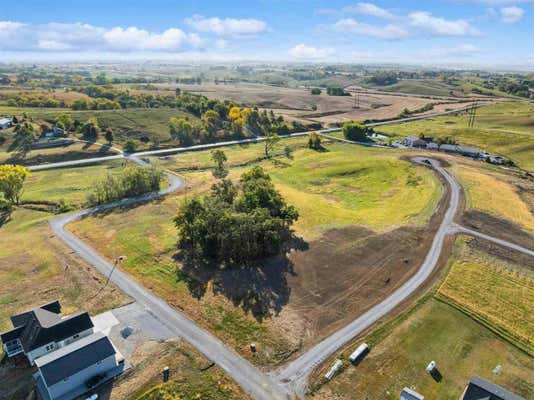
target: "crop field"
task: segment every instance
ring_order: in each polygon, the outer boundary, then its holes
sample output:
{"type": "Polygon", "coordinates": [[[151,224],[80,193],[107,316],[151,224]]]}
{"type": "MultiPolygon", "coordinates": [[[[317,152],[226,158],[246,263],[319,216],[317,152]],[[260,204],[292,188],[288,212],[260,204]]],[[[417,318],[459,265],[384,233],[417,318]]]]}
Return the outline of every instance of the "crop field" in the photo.
{"type": "Polygon", "coordinates": [[[493,327],[519,346],[534,355],[534,316],[532,312],[534,305],[534,259],[529,265],[494,257],[476,249],[467,237],[459,237],[453,263],[447,276],[438,291],[438,296],[493,327]]]}
{"type": "Polygon", "coordinates": [[[467,201],[467,210],[472,209],[482,211],[507,220],[530,232],[534,232],[534,214],[530,206],[520,192],[518,187],[513,184],[518,182],[514,180],[508,175],[498,172],[483,165],[476,167],[474,165],[458,164],[454,169],[455,174],[459,179],[466,193],[467,201]]]}
{"type": "MultiPolygon", "coordinates": [[[[507,343],[483,326],[452,306],[430,298],[411,313],[398,321],[392,328],[363,339],[372,346],[370,352],[358,366],[348,366],[342,373],[316,392],[313,398],[319,400],[336,399],[343,400],[354,399],[354,393],[365,393],[368,400],[397,400],[403,387],[410,387],[430,399],[458,400],[468,382],[475,374],[488,379],[528,399],[534,397],[534,359],[512,345],[507,343]],[[441,381],[436,381],[426,372],[425,368],[431,360],[436,361],[437,367],[442,376],[441,381]]],[[[341,356],[346,360],[348,351],[341,356]]]]}
{"type": "Polygon", "coordinates": [[[188,183],[187,189],[161,201],[87,218],[69,225],[69,229],[90,243],[100,252],[111,259],[117,254],[128,255],[122,267],[146,286],[210,330],[258,364],[276,364],[359,314],[402,283],[415,271],[424,251],[428,234],[425,227],[442,192],[440,183],[429,170],[399,160],[397,155],[351,145],[327,144],[327,152],[315,152],[302,147],[305,139],[292,139],[279,144],[295,148],[290,159],[280,154],[272,161],[261,160],[262,144],[224,148],[231,166],[229,177],[234,180],[253,163],[260,163],[271,175],[275,184],[289,203],[296,206],[301,216],[294,229],[303,244],[284,259],[260,267],[256,270],[206,272],[185,270],[176,260],[176,232],[172,219],[182,198],[207,190],[214,180],[210,170],[203,170],[212,165],[207,152],[183,154],[160,161],[164,167],[179,170],[188,183]],[[260,316],[247,306],[250,294],[269,309],[267,315],[260,316]],[[255,355],[248,353],[247,346],[253,340],[261,350],[255,355]],[[339,282],[328,269],[335,266],[343,280],[339,282]],[[352,282],[360,282],[360,293],[353,293],[352,282]],[[190,159],[196,159],[190,172],[184,169],[190,159]],[[392,221],[388,224],[381,214],[386,214],[392,221]],[[313,302],[309,300],[312,292],[316,293],[313,302]],[[375,247],[384,251],[365,251],[375,247]]]}
{"type": "Polygon", "coordinates": [[[510,158],[522,168],[534,170],[534,105],[526,103],[504,103],[482,107],[477,111],[476,124],[474,128],[467,128],[467,116],[446,116],[400,124],[396,124],[380,127],[376,130],[392,136],[400,137],[423,134],[434,137],[452,137],[462,144],[475,146],[510,158]]]}
{"type": "MultiPolygon", "coordinates": [[[[321,95],[311,95],[310,89],[282,87],[258,84],[241,83],[228,85],[209,83],[204,83],[200,85],[160,85],[161,90],[170,89],[179,86],[182,90],[193,93],[201,94],[207,97],[223,100],[228,99],[250,106],[271,110],[291,120],[298,120],[305,123],[316,122],[327,124],[342,121],[389,118],[396,117],[405,107],[411,110],[420,108],[428,103],[440,102],[444,100],[431,100],[414,96],[404,95],[400,96],[386,93],[362,93],[359,97],[359,104],[354,96],[328,96],[323,88],[321,95]]],[[[434,111],[438,111],[456,107],[461,108],[463,105],[452,99],[446,104],[437,105],[434,111]]]]}

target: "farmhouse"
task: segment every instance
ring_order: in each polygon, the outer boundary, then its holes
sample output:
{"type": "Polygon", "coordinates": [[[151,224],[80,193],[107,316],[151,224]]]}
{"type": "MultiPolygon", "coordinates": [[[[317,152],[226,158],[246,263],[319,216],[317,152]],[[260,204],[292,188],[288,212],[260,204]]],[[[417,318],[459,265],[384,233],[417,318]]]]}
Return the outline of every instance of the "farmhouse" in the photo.
{"type": "Polygon", "coordinates": [[[525,399],[508,391],[505,389],[491,382],[477,376],[474,376],[465,389],[461,400],[525,400],[525,399]]]}
{"type": "Polygon", "coordinates": [[[61,306],[58,301],[54,301],[11,317],[13,329],[0,335],[5,353],[9,358],[24,353],[30,364],[37,366],[37,371],[34,375],[41,397],[46,400],[68,400],[73,399],[83,394],[93,387],[118,375],[124,368],[124,358],[115,348],[108,337],[100,332],[94,332],[94,324],[86,311],[67,316],[61,316],[61,306]]]}
{"type": "Polygon", "coordinates": [[[9,128],[11,126],[11,122],[12,122],[10,118],[0,118],[0,130],[3,130],[9,128]]]}

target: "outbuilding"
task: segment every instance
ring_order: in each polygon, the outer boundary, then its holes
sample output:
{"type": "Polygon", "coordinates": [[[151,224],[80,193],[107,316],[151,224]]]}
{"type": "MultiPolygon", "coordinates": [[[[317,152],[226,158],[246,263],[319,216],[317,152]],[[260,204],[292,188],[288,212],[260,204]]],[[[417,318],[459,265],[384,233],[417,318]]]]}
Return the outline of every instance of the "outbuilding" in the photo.
{"type": "Polygon", "coordinates": [[[10,127],[12,123],[12,120],[9,118],[0,118],[0,130],[2,130],[6,129],[10,127]]]}
{"type": "Polygon", "coordinates": [[[400,400],[424,400],[424,396],[409,388],[405,387],[402,391],[400,395],[400,400]]]}

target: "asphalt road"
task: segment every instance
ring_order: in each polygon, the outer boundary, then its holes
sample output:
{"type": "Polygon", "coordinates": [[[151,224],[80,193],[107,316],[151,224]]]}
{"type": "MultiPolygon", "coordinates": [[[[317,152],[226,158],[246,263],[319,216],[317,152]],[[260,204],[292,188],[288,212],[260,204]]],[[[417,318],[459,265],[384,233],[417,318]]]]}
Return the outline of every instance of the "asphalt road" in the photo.
{"type": "Polygon", "coordinates": [[[472,229],[468,228],[454,224],[451,227],[450,232],[456,234],[466,234],[472,236],[478,237],[497,244],[534,257],[534,251],[510,242],[490,236],[472,229]]]}

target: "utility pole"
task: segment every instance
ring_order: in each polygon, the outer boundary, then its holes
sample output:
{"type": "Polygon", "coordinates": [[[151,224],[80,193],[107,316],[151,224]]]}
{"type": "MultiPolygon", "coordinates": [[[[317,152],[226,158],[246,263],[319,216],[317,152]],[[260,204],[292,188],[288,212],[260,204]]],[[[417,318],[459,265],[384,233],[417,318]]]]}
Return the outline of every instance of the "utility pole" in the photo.
{"type": "Polygon", "coordinates": [[[471,128],[472,128],[475,126],[475,122],[477,110],[477,103],[473,103],[468,113],[469,117],[467,122],[467,126],[471,128]]]}

